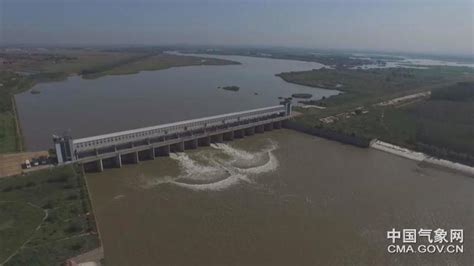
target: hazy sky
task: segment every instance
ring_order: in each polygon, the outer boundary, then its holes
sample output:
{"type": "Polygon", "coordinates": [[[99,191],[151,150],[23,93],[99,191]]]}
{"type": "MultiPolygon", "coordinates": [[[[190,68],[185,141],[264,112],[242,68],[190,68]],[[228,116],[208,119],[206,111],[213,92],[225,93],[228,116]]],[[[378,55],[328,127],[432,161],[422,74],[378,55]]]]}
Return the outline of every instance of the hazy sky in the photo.
{"type": "Polygon", "coordinates": [[[0,44],[68,44],[77,45],[100,44],[178,44],[247,45],[288,46],[315,48],[358,49],[421,52],[474,54],[474,0],[315,0],[311,1],[291,0],[209,0],[205,1],[193,0],[30,0],[0,0],[0,44]]]}

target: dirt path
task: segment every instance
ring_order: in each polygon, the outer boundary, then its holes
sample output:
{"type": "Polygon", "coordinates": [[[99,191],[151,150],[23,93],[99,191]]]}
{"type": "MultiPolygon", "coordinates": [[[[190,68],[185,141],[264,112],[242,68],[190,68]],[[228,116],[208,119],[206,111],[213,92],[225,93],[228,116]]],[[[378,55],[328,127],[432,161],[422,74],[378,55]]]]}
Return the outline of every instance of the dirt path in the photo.
{"type": "Polygon", "coordinates": [[[100,265],[100,260],[104,258],[103,247],[98,248],[90,251],[79,255],[70,259],[69,260],[69,261],[82,265],[82,264],[87,265],[100,265]],[[85,264],[88,263],[90,264],[85,264]]]}

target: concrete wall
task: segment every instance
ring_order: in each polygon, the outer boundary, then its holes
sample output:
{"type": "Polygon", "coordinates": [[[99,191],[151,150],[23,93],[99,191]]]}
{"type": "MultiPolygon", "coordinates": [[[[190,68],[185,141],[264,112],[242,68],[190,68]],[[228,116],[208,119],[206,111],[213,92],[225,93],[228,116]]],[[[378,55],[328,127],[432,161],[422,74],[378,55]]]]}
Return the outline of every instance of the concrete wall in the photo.
{"type": "Polygon", "coordinates": [[[106,168],[120,168],[124,164],[136,164],[143,160],[152,160],[159,156],[168,156],[170,152],[183,152],[188,149],[195,149],[201,146],[208,146],[212,143],[220,143],[224,141],[231,141],[237,138],[242,138],[253,135],[256,133],[262,133],[276,129],[282,128],[282,121],[274,121],[263,124],[251,125],[245,127],[241,127],[234,130],[230,129],[224,130],[224,132],[203,137],[199,136],[193,137],[192,135],[183,141],[175,140],[167,140],[165,141],[171,144],[165,144],[159,143],[163,146],[155,147],[152,145],[158,145],[151,142],[146,143],[148,144],[136,146],[132,145],[128,147],[128,151],[114,149],[110,154],[104,155],[96,153],[82,163],[85,172],[92,172],[102,171],[106,168]]]}
{"type": "Polygon", "coordinates": [[[211,143],[222,143],[223,141],[223,134],[218,134],[210,136],[210,139],[211,143]]]}
{"type": "Polygon", "coordinates": [[[229,131],[231,132],[224,133],[223,136],[223,140],[226,141],[230,141],[234,140],[234,131],[229,131]]]}
{"type": "Polygon", "coordinates": [[[211,141],[209,136],[207,137],[199,138],[198,141],[198,146],[210,146],[211,141]]]}
{"type": "Polygon", "coordinates": [[[184,152],[185,148],[184,147],[184,142],[180,142],[175,144],[170,145],[170,152],[184,152]]]}

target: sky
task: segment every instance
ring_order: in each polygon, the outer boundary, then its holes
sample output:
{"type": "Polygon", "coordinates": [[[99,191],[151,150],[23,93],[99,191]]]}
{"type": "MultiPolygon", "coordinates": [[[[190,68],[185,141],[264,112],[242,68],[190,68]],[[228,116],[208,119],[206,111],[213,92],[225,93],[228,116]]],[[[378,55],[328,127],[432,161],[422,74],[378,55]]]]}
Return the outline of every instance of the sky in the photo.
{"type": "Polygon", "coordinates": [[[18,44],[41,45],[166,45],[178,44],[199,45],[211,45],[299,47],[321,49],[339,49],[414,52],[474,55],[474,0],[289,0],[142,0],[0,0],[0,45],[18,44]]]}

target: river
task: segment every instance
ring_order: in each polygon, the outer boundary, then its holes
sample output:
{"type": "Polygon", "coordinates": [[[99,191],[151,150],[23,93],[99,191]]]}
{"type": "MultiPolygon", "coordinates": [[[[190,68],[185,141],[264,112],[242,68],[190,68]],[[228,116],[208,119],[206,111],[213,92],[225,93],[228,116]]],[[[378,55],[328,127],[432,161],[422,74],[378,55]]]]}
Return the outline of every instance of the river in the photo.
{"type": "MultiPolygon", "coordinates": [[[[86,176],[105,253],[107,265],[342,265],[470,265],[474,259],[472,244],[474,240],[474,183],[472,179],[458,174],[424,166],[412,161],[372,149],[362,149],[283,129],[234,141],[142,162],[86,176]],[[388,254],[387,231],[393,228],[464,229],[464,254],[388,254]]],[[[274,75],[281,72],[306,70],[323,67],[316,63],[236,56],[217,56],[239,62],[243,65],[182,67],[123,76],[106,76],[91,81],[72,76],[65,81],[36,85],[41,94],[24,93],[16,96],[19,115],[28,150],[46,149],[51,146],[51,134],[69,130],[74,137],[79,137],[277,104],[279,96],[288,96],[294,93],[312,93],[315,99],[340,93],[335,91],[312,88],[287,83],[274,75]],[[237,92],[225,91],[216,87],[236,84],[242,88],[237,92]]]]}
{"type": "Polygon", "coordinates": [[[137,165],[126,165],[121,169],[108,169],[101,173],[86,174],[103,243],[107,263],[111,265],[441,265],[468,265],[473,262],[474,224],[474,184],[472,178],[419,165],[415,162],[375,150],[358,148],[288,130],[282,129],[234,141],[142,162],[137,165]],[[389,254],[386,249],[390,243],[385,234],[393,228],[464,229],[464,254],[389,254]]]}
{"type": "MultiPolygon", "coordinates": [[[[30,150],[45,150],[52,146],[52,133],[60,134],[67,132],[75,138],[84,137],[201,117],[226,113],[279,104],[279,97],[288,97],[295,93],[311,93],[314,99],[336,95],[339,91],[312,88],[286,82],[274,75],[283,72],[316,69],[323,67],[320,63],[237,56],[211,56],[240,62],[240,65],[199,66],[179,67],[156,71],[145,71],[131,75],[107,76],[91,80],[83,79],[78,76],[70,77],[64,81],[39,84],[32,88],[41,93],[33,94],[28,91],[15,97],[26,148],[30,150]],[[240,87],[238,93],[217,88],[236,85],[240,87]]],[[[207,55],[199,55],[203,57],[210,57],[207,55]]]]}

